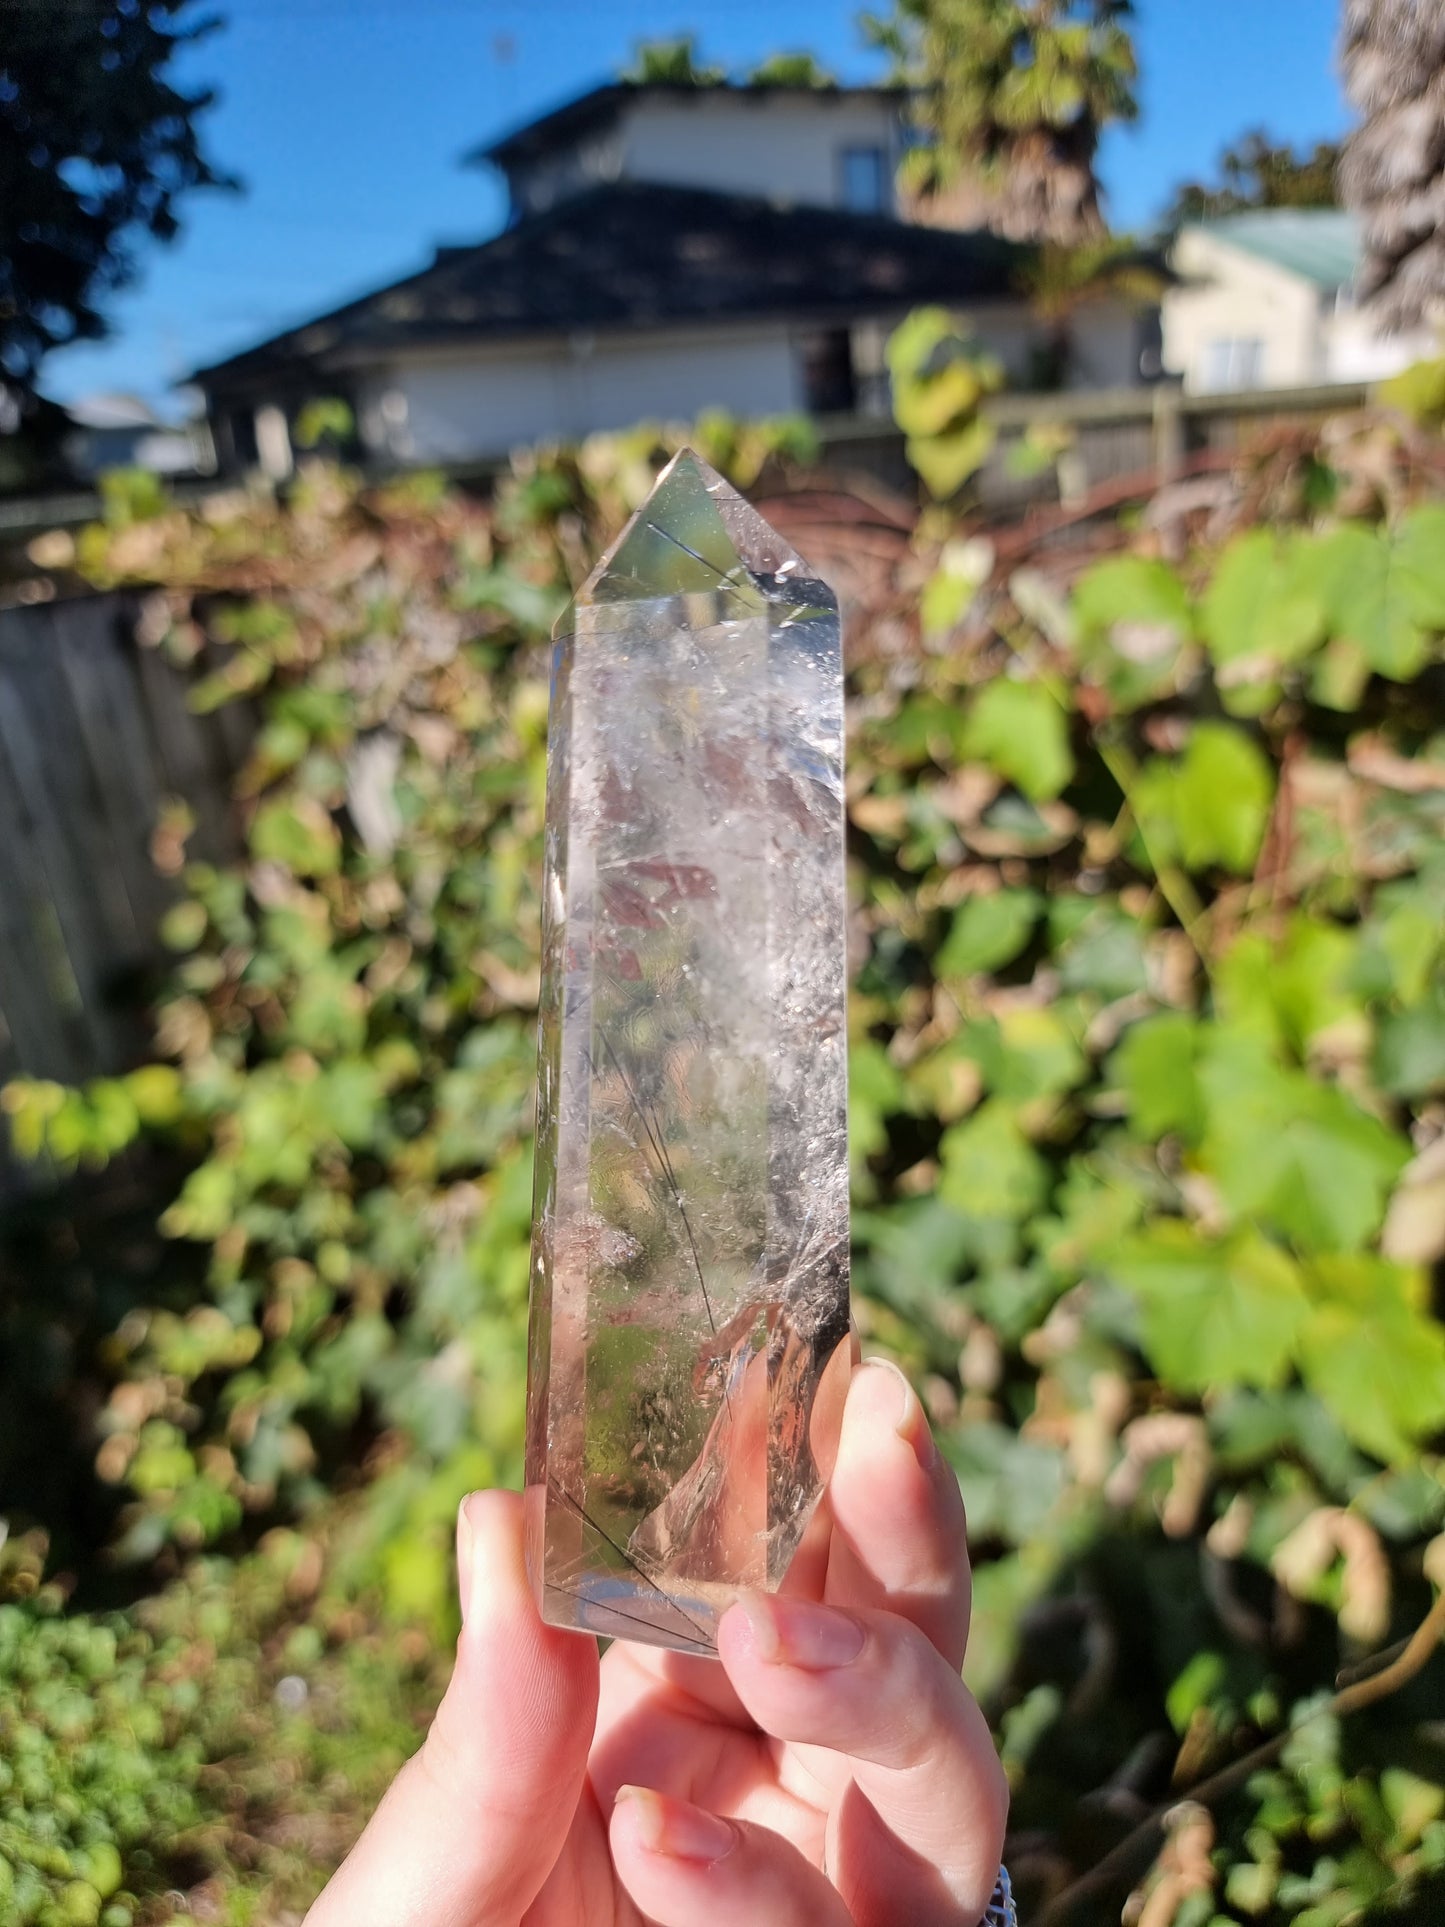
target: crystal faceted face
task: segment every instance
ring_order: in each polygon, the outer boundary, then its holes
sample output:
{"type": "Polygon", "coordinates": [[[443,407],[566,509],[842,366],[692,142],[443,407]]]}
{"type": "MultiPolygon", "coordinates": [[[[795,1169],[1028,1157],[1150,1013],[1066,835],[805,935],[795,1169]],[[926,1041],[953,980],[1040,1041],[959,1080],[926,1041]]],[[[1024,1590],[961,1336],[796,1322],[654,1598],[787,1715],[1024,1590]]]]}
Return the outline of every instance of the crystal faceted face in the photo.
{"type": "Polygon", "coordinates": [[[550,1623],[697,1652],[714,1650],[716,1620],[740,1588],[773,1588],[782,1580],[831,1466],[849,1363],[842,673],[837,605],[830,591],[737,493],[690,451],[680,453],[556,629],[549,739],[537,1166],[532,1260],[527,1462],[527,1560],[544,1616],[550,1623]]]}

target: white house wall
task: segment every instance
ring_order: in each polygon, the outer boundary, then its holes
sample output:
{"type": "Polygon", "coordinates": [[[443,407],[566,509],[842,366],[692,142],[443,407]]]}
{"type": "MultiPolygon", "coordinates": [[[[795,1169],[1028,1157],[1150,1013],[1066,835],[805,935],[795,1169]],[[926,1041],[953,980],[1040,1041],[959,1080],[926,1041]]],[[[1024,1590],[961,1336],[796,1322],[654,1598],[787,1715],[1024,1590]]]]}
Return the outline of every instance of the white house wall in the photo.
{"type": "Polygon", "coordinates": [[[1339,382],[1366,382],[1388,378],[1415,363],[1439,354],[1439,339],[1433,330],[1426,328],[1387,336],[1381,333],[1377,323],[1349,301],[1339,303],[1326,324],[1327,379],[1339,382]]]}
{"type": "Polygon", "coordinates": [[[712,406],[745,416],[786,413],[801,406],[797,361],[787,328],[773,330],[583,338],[568,342],[417,355],[364,382],[360,413],[364,437],[375,452],[413,463],[453,463],[502,455],[519,444],[548,439],[575,439],[595,431],[628,427],[642,420],[688,420],[712,406]]]}
{"type": "Polygon", "coordinates": [[[683,100],[664,97],[638,99],[627,111],[622,132],[622,173],[626,178],[783,199],[798,203],[829,206],[842,205],[842,153],[849,147],[882,149],[890,185],[899,139],[896,111],[887,101],[821,94],[815,98],[770,96],[765,92],[755,95],[702,94],[683,100]]]}
{"type": "Polygon", "coordinates": [[[1329,300],[1314,283],[1264,261],[1203,232],[1185,228],[1176,244],[1172,263],[1182,282],[1167,292],[1163,302],[1163,356],[1166,369],[1182,376],[1188,392],[1202,392],[1217,384],[1211,378],[1211,354],[1215,344],[1224,341],[1260,343],[1260,368],[1254,385],[1267,388],[1307,385],[1329,379],[1322,310],[1329,300]]]}

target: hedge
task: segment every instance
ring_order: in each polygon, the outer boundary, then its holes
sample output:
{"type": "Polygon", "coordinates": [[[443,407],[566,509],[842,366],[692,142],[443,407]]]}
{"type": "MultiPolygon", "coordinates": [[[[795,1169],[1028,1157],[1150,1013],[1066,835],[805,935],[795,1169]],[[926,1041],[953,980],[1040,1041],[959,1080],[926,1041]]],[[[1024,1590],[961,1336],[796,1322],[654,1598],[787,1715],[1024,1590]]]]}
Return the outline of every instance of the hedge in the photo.
{"type": "MultiPolygon", "coordinates": [[[[1445,1233],[1445,445],[1384,408],[1289,435],[1111,516],[990,530],[957,506],[929,506],[851,625],[852,1138],[859,1329],[915,1375],[967,1496],[977,1571],[969,1676],[994,1716],[1015,1796],[1011,1858],[1031,1920],[1115,1920],[1125,1894],[1148,1927],[1412,1917],[1445,1897],[1445,1739],[1438,1719],[1445,1564],[1445,1338],[1437,1293],[1445,1233]]],[[[205,636],[229,648],[191,700],[256,702],[261,726],[239,785],[248,853],[231,869],[190,865],[164,934],[176,957],[157,1007],[155,1062],[76,1091],[22,1080],[2,1094],[15,1145],[81,1175],[9,1236],[24,1357],[63,1357],[48,1398],[58,1414],[99,1386],[93,1468],[12,1519],[63,1550],[78,1592],[41,1580],[32,1536],[0,1617],[0,1695],[31,1694],[40,1736],[0,1792],[0,1849],[23,1921],[148,1920],[179,1885],[197,1918],[282,1919],[321,1878],[427,1714],[449,1631],[451,1516],[466,1489],[519,1476],[548,623],[677,438],[651,430],[520,458],[489,506],[421,477],[379,489],[317,464],[280,501],[248,496],[88,530],[75,564],[95,584],[144,584],[158,646],[185,664],[205,636]],[[137,1272],[94,1174],[106,1166],[145,1193],[161,1256],[137,1272]],[[187,1701],[181,1651],[201,1636],[232,1687],[187,1701]],[[365,1710],[345,1745],[332,1722],[351,1691],[365,1710]],[[304,1850],[256,1848],[256,1813],[304,1850]],[[100,1549],[63,1509],[114,1519],[100,1549]],[[86,1609],[108,1587],[137,1595],[120,1613],[86,1609]]],[[[703,450],[747,485],[800,443],[713,420],[703,450]]]]}

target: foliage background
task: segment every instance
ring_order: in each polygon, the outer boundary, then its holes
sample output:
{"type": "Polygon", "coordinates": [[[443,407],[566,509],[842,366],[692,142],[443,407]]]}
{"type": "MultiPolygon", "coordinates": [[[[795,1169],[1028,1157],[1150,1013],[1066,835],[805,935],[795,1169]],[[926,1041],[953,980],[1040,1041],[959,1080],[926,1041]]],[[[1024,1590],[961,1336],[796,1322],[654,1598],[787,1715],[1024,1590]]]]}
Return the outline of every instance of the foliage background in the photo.
{"type": "MultiPolygon", "coordinates": [[[[1010,1860],[1034,1920],[1130,1920],[1148,1927],[1431,1918],[1445,1896],[1445,1727],[1441,1724],[1445,1381],[1437,1264],[1445,1247],[1444,451],[1437,432],[1393,408],[1267,442],[1228,473],[1165,489],[1109,525],[985,531],[956,504],[931,504],[850,612],[853,1129],[859,1327],[915,1374],[966,1492],[978,1569],[970,1677],[993,1714],[1016,1795],[1010,1860]],[[1330,1703],[1339,1680],[1426,1623],[1382,1696],[1357,1712],[1330,1703]]],[[[227,647],[191,700],[256,706],[256,747],[238,783],[247,853],[229,870],[189,865],[164,934],[176,958],[158,1005],[155,1062],[79,1091],[21,1082],[2,1094],[16,1148],[75,1176],[1,1231],[0,1893],[6,1918],[43,1924],[295,1920],[425,1722],[447,1664],[452,1514],[464,1491],[519,1474],[548,625],[600,546],[642,499],[671,436],[649,431],[520,458],[488,508],[423,477],[380,489],[316,464],[281,502],[238,494],[192,516],[115,493],[75,560],[91,583],[145,585],[158,646],[184,665],[207,637],[227,647]]],[[[900,349],[893,371],[923,473],[950,490],[967,475],[971,408],[990,382],[921,327],[918,370],[900,349]]],[[[695,441],[744,487],[807,456],[803,431],[706,422],[695,441]]],[[[157,838],[175,868],[186,828],[179,809],[157,838]]]]}

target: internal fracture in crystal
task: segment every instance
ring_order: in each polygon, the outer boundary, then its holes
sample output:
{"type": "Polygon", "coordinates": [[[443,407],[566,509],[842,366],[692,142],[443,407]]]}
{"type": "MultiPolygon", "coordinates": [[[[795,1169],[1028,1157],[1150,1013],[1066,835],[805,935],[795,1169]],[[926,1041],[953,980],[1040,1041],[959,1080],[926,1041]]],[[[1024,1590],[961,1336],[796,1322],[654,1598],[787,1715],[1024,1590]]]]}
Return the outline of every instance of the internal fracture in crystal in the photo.
{"type": "Polygon", "coordinates": [[[785,542],[708,466],[684,450],[557,624],[549,737],[538,1131],[529,1357],[527,1472],[528,1565],[549,1622],[699,1652],[713,1651],[716,1619],[741,1588],[776,1588],[791,1561],[831,1465],[849,1364],[841,650],[836,600],[785,542]]]}

